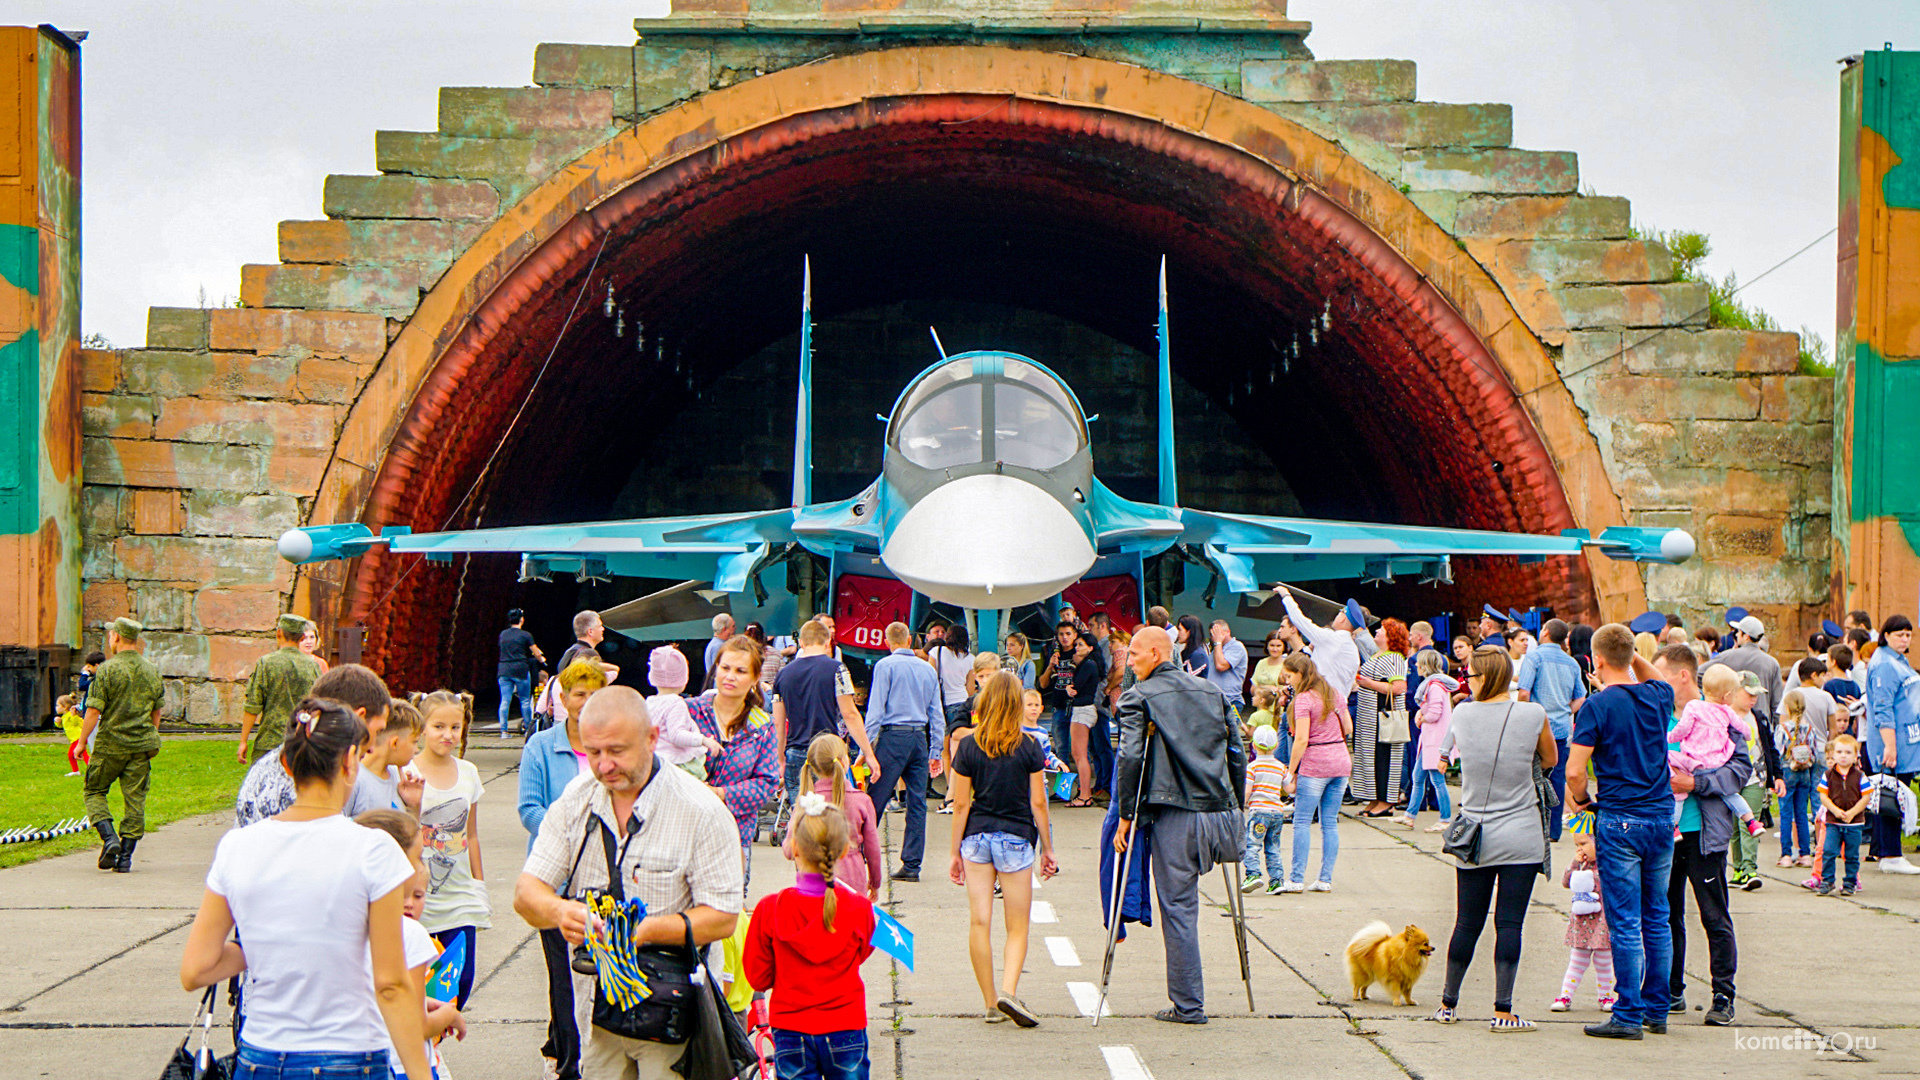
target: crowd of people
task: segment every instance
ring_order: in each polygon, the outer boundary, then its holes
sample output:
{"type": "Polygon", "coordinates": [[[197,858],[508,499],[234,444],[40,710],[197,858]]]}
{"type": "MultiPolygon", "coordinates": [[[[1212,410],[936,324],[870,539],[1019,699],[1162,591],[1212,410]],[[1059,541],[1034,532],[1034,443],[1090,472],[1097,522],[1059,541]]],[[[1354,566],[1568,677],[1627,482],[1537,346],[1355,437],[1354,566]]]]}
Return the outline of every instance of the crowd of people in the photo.
{"type": "MultiPolygon", "coordinates": [[[[1709,1025],[1733,1022],[1737,951],[1728,889],[1760,887],[1760,839],[1776,826],[1779,868],[1805,869],[1805,887],[1821,895],[1858,892],[1863,859],[1888,874],[1920,873],[1902,854],[1920,765],[1920,683],[1908,660],[1913,627],[1905,615],[1826,626],[1783,669],[1758,617],[1735,609],[1724,634],[1653,614],[1595,628],[1548,619],[1534,631],[1489,605],[1473,634],[1436,642],[1431,624],[1379,618],[1349,600],[1322,626],[1282,587],[1284,615],[1255,664],[1229,624],[1155,610],[1132,632],[1064,607],[1048,639],[973,643],[964,624],[890,627],[863,694],[835,645],[832,618],[815,616],[787,642],[719,617],[697,673],[672,644],[648,655],[645,698],[602,655],[599,616],[583,611],[553,677],[535,686],[544,657],[515,611],[500,639],[501,733],[517,702],[525,726],[516,805],[528,838],[512,906],[539,933],[549,978],[548,1076],[664,1076],[681,1057],[686,1032],[616,1005],[594,973],[608,896],[638,904],[629,947],[699,967],[713,954],[715,992],[742,1019],[761,996],[784,1075],[866,1076],[865,998],[858,965],[873,950],[882,884],[920,880],[929,812],[951,814],[947,879],[968,891],[968,948],[987,1023],[1039,1024],[1018,993],[1035,878],[1057,873],[1052,818],[1105,803],[1103,868],[1124,861],[1123,893],[1101,896],[1113,919],[1143,919],[1149,880],[1166,955],[1169,1023],[1207,1022],[1198,936],[1199,880],[1217,864],[1239,864],[1242,890],[1286,894],[1333,890],[1343,815],[1415,830],[1425,809],[1456,867],[1456,908],[1436,1022],[1457,1022],[1461,987],[1490,914],[1495,925],[1492,1032],[1532,1031],[1512,998],[1535,877],[1550,876],[1563,829],[1573,840],[1559,884],[1571,893],[1567,968],[1552,1010],[1569,1011],[1587,971],[1595,972],[1596,1037],[1642,1038],[1682,1011],[1687,894],[1691,891],[1710,959],[1709,1025]],[[747,911],[753,847],[769,820],[796,876],[747,911]],[[877,825],[897,800],[903,814],[897,866],[889,867],[877,825]],[[991,937],[997,899],[1006,935],[997,975],[991,937]],[[1307,875],[1314,833],[1322,839],[1317,875],[1307,875]]],[[[437,1041],[462,1035],[480,934],[491,924],[477,809],[486,787],[466,755],[474,698],[449,689],[395,698],[377,672],[353,663],[326,667],[305,647],[311,624],[287,615],[249,681],[238,756],[252,763],[236,799],[235,829],[220,841],[180,970],[188,990],[232,981],[240,1077],[282,1077],[341,1067],[444,1076],[437,1041]]],[[[140,653],[141,626],[128,618],[112,624],[80,711],[88,814],[102,836],[100,868],[130,872],[162,703],[159,673],[140,653]],[[104,797],[117,783],[127,804],[117,828],[104,797]]]]}

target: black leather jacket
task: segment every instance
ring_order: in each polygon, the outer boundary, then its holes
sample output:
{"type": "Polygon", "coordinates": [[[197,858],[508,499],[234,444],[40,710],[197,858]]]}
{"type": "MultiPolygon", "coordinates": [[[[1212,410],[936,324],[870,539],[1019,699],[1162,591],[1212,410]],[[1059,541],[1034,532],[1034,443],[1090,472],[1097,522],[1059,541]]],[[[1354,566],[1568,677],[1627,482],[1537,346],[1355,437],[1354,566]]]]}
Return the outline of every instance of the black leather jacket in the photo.
{"type": "Polygon", "coordinates": [[[1134,820],[1141,804],[1174,807],[1201,813],[1241,808],[1247,761],[1238,725],[1233,722],[1225,697],[1210,683],[1167,661],[1123,693],[1118,708],[1121,740],[1114,797],[1119,800],[1119,817],[1134,820]],[[1145,783],[1140,785],[1144,757],[1145,783]]]}

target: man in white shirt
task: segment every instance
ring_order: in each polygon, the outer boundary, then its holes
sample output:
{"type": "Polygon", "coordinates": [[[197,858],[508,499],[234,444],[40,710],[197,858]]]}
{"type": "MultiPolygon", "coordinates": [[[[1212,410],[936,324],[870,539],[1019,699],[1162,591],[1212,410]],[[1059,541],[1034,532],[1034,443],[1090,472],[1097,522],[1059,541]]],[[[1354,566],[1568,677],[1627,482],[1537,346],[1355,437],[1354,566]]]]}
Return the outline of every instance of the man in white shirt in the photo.
{"type": "Polygon", "coordinates": [[[1344,715],[1361,660],[1353,634],[1358,618],[1358,604],[1350,599],[1342,611],[1335,616],[1330,627],[1321,627],[1306,617],[1284,584],[1275,588],[1281,597],[1291,623],[1311,647],[1311,658],[1316,668],[1335,693],[1337,709],[1344,715]]]}

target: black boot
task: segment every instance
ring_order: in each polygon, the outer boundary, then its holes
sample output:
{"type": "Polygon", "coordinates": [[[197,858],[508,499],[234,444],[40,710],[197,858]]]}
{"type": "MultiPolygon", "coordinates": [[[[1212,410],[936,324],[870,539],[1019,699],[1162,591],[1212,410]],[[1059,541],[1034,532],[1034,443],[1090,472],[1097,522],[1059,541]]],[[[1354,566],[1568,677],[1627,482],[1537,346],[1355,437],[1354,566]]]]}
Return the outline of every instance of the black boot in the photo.
{"type": "Polygon", "coordinates": [[[98,868],[102,870],[114,869],[119,859],[122,848],[122,842],[116,833],[111,820],[103,820],[93,823],[103,842],[103,846],[97,864],[98,868]]]}
{"type": "Polygon", "coordinates": [[[113,868],[116,873],[127,873],[131,871],[133,857],[139,838],[124,838],[121,842],[121,849],[116,863],[113,868]]]}

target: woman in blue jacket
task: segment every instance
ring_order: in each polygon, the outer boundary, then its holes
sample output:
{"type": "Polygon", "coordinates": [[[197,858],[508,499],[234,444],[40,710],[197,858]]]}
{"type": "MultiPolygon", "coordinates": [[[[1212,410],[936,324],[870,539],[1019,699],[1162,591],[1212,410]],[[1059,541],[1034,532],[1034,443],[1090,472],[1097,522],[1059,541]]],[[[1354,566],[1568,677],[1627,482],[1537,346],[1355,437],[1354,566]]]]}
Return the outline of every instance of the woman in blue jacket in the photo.
{"type": "MultiPolygon", "coordinates": [[[[1920,770],[1920,676],[1915,673],[1909,658],[1914,628],[1907,616],[1896,614],[1887,617],[1881,629],[1881,645],[1868,661],[1866,685],[1867,721],[1861,740],[1868,752],[1869,772],[1892,773],[1902,785],[1910,785],[1920,770]]],[[[1878,856],[1881,871],[1896,874],[1920,874],[1920,869],[1905,858],[1902,848],[1900,819],[1872,816],[1873,854],[1878,856]]]]}
{"type": "MultiPolygon", "coordinates": [[[[579,718],[590,695],[607,685],[605,673],[599,665],[579,659],[557,675],[559,711],[565,715],[565,724],[554,724],[529,737],[524,746],[519,770],[518,811],[531,846],[551,805],[577,776],[588,772],[579,732],[579,718]]],[[[553,1073],[561,1080],[579,1080],[580,1041],[574,1017],[570,947],[558,929],[539,930],[549,981],[550,1018],[547,1041],[541,1053],[553,1062],[553,1073]]]]}

